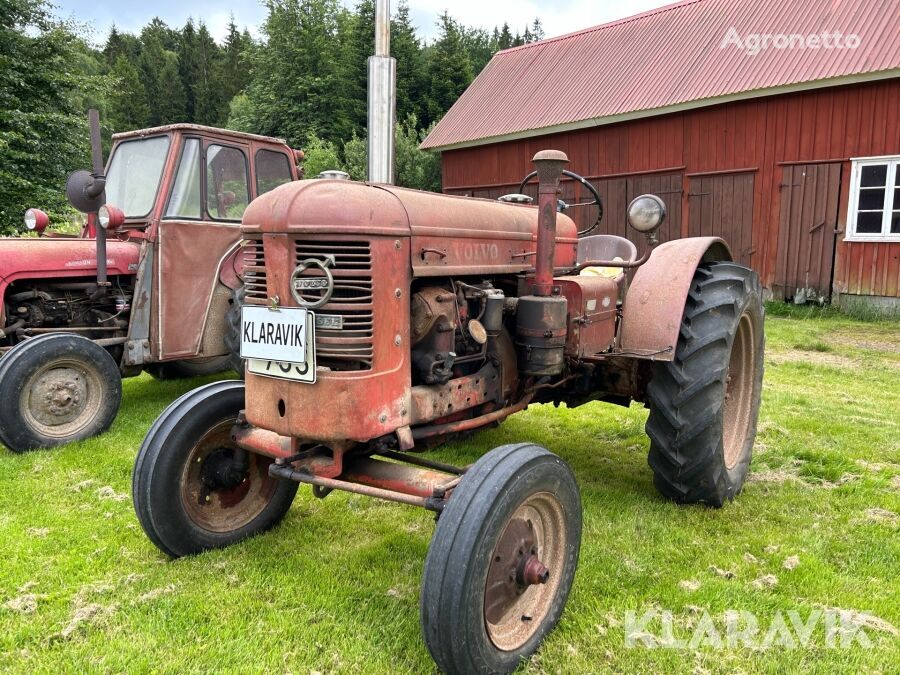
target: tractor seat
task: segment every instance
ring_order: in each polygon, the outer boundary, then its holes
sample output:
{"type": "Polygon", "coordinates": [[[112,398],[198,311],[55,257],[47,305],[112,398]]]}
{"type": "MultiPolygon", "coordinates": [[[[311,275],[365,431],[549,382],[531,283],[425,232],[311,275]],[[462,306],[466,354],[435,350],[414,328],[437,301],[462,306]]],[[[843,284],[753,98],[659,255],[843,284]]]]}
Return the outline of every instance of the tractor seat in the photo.
{"type": "Polygon", "coordinates": [[[602,234],[584,237],[578,241],[577,250],[577,264],[592,260],[611,261],[618,258],[626,262],[634,262],[638,257],[636,246],[630,240],[615,235],[602,234]]]}

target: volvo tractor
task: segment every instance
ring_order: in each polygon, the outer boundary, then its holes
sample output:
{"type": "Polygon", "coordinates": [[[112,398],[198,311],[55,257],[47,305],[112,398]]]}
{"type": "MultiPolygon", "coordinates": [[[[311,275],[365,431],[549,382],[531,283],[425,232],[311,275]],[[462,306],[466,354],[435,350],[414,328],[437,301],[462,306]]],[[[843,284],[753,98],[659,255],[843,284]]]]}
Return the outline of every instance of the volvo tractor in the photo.
{"type": "Polygon", "coordinates": [[[73,173],[66,190],[71,205],[89,216],[79,235],[53,231],[46,213],[36,208],[26,211],[25,224],[33,236],[0,239],[0,443],[14,451],[53,446],[99,434],[111,424],[121,403],[121,378],[147,371],[159,378],[190,376],[221,371],[233,366],[239,316],[227,316],[242,285],[237,275],[242,261],[240,219],[249,201],[277,186],[297,179],[300,154],[278,139],[188,124],[180,124],[115,134],[109,160],[104,170],[97,111],[91,111],[93,170],[73,173]]]}
{"type": "Polygon", "coordinates": [[[385,185],[336,180],[301,181],[276,188],[253,202],[243,216],[244,292],[240,336],[247,380],[216,382],[187,393],[162,413],[144,439],[133,473],[133,502],[143,530],[161,551],[174,558],[228,545],[276,525],[287,513],[299,484],[310,484],[316,498],[341,490],[429,509],[439,516],[421,578],[420,615],[424,640],[438,667],[449,673],[509,672],[530,655],[561,617],[575,574],[583,528],[579,488],[570,466],[549,450],[526,440],[492,449],[470,466],[460,467],[428,459],[419,452],[503,420],[533,404],[642,403],[650,410],[646,425],[653,479],[662,495],[677,502],[720,506],[737,495],[746,479],[755,437],[763,372],[763,310],[757,273],[734,262],[726,242],[709,236],[655,244],[666,206],[656,195],[641,195],[628,206],[628,223],[647,237],[643,254],[626,238],[578,231],[558,199],[562,175],[597,193],[592,184],[564,169],[568,158],[558,150],[537,153],[538,200],[518,193],[493,201],[428,193],[385,185]]]}

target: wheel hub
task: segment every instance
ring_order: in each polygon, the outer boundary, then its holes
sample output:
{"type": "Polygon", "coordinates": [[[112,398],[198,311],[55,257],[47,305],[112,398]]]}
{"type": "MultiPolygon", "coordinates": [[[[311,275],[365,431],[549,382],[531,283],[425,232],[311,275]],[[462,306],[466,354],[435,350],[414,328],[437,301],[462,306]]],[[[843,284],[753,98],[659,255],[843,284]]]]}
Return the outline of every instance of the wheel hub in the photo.
{"type": "Polygon", "coordinates": [[[83,414],[89,398],[88,385],[82,372],[72,367],[62,367],[45,370],[33,380],[28,388],[31,405],[31,415],[41,426],[52,427],[69,424],[75,421],[83,414]]]}

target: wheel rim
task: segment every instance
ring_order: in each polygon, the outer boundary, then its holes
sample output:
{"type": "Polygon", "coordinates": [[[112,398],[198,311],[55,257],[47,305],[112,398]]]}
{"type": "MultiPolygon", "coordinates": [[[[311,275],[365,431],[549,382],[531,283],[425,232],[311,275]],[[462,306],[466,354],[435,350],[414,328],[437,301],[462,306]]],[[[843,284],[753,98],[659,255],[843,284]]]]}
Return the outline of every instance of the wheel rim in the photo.
{"type": "Polygon", "coordinates": [[[725,463],[728,470],[733,469],[741,458],[751,419],[755,382],[754,365],[756,361],[756,350],[755,329],[749,313],[744,313],[739,322],[732,346],[725,388],[724,423],[724,443],[725,463]]]}
{"type": "Polygon", "coordinates": [[[541,492],[530,496],[519,506],[508,520],[494,549],[486,579],[484,605],[484,619],[489,638],[498,649],[512,652],[525,644],[538,630],[551,609],[562,579],[568,535],[566,528],[563,507],[555,496],[547,492],[541,492]]]}
{"type": "Polygon", "coordinates": [[[223,481],[216,478],[214,469],[228,466],[229,461],[235,461],[235,453],[241,451],[231,440],[231,430],[236,420],[227,420],[217,425],[204,434],[191,448],[182,472],[181,483],[181,498],[186,513],[197,526],[213,532],[232,532],[247,525],[260,515],[271,500],[278,483],[268,475],[268,469],[271,459],[252,453],[247,453],[247,468],[238,475],[223,481]]]}
{"type": "Polygon", "coordinates": [[[39,434],[49,438],[66,439],[76,435],[90,425],[102,406],[105,386],[102,378],[94,369],[80,361],[67,359],[48,363],[28,378],[20,396],[20,409],[26,423],[39,434]]]}

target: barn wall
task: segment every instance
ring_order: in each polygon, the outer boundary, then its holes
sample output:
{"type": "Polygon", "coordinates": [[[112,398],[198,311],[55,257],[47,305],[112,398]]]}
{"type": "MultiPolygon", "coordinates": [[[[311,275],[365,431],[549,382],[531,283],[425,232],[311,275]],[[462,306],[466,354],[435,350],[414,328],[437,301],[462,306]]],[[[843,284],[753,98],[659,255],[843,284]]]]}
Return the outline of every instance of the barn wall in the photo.
{"type": "MultiPolygon", "coordinates": [[[[444,192],[458,194],[508,193],[531,168],[530,159],[539,149],[554,148],[567,152],[571,169],[601,183],[645,172],[683,175],[680,211],[682,235],[686,237],[691,207],[702,202],[688,195],[703,192],[702,184],[712,177],[701,175],[717,172],[752,175],[752,195],[742,195],[742,202],[753,216],[732,219],[742,228],[740,250],[735,252],[759,271],[766,287],[771,289],[777,278],[782,181],[786,165],[837,161],[841,164],[839,202],[833,286],[838,293],[897,296],[900,283],[900,243],[843,242],[848,200],[851,157],[900,154],[900,78],[873,83],[845,86],[748,100],[635,121],[472,148],[444,151],[442,160],[444,192]]],[[[788,251],[781,254],[801,256],[801,251],[788,251]]],[[[749,183],[742,179],[740,187],[744,191],[749,183]]]]}

